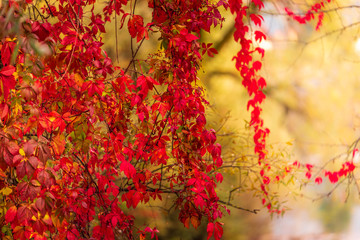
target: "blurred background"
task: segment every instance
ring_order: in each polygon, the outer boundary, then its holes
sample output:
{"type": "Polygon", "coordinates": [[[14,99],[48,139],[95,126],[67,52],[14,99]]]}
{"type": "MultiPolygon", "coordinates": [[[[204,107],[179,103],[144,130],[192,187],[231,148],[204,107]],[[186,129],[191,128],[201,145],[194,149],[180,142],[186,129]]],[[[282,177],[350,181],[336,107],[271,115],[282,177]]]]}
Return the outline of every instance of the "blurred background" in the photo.
{"type": "MultiPolygon", "coordinates": [[[[224,239],[244,240],[251,239],[347,239],[352,240],[360,239],[360,209],[356,170],[354,174],[337,184],[332,184],[326,180],[320,185],[314,183],[314,176],[308,181],[303,170],[287,173],[284,169],[295,161],[305,164],[314,164],[314,169],[320,171],[323,165],[329,170],[338,170],[342,163],[352,155],[350,148],[356,146],[360,133],[360,1],[352,0],[333,1],[326,4],[323,25],[319,31],[315,30],[316,20],[302,26],[288,17],[284,10],[285,6],[297,13],[306,12],[316,1],[292,0],[279,0],[277,1],[265,1],[265,7],[261,13],[265,20],[262,29],[269,37],[260,44],[266,51],[261,74],[267,81],[268,86],[265,91],[267,98],[263,106],[263,115],[265,124],[271,131],[267,147],[269,152],[268,157],[273,163],[272,175],[286,175],[280,182],[272,182],[271,200],[280,209],[287,210],[283,216],[272,215],[262,206],[259,185],[259,171],[256,157],[253,152],[252,131],[248,128],[249,114],[246,110],[248,96],[242,85],[240,75],[236,72],[232,58],[239,48],[232,38],[234,19],[227,11],[222,12],[226,20],[221,29],[217,28],[212,30],[211,34],[204,33],[200,38],[205,42],[213,42],[219,54],[212,58],[205,58],[199,71],[200,82],[206,90],[206,96],[210,103],[208,111],[208,126],[218,131],[218,140],[223,147],[224,169],[224,182],[219,185],[218,193],[222,201],[250,210],[260,209],[258,215],[229,206],[231,214],[224,217],[224,239]]],[[[196,230],[191,227],[186,230],[177,219],[179,213],[169,210],[166,201],[163,207],[147,205],[141,208],[142,222],[146,224],[157,224],[161,230],[159,235],[160,239],[178,239],[187,240],[206,239],[206,224],[204,223],[196,230]]],[[[125,29],[115,31],[115,25],[108,25],[105,48],[111,58],[121,66],[127,66],[131,56],[130,41],[125,29]]],[[[158,36],[154,32],[149,41],[144,42],[138,54],[139,59],[145,59],[147,55],[159,48],[157,40],[158,36]]],[[[137,1],[136,13],[151,19],[151,14],[147,7],[147,1],[137,1]]],[[[359,167],[357,154],[354,161],[359,167]]]]}

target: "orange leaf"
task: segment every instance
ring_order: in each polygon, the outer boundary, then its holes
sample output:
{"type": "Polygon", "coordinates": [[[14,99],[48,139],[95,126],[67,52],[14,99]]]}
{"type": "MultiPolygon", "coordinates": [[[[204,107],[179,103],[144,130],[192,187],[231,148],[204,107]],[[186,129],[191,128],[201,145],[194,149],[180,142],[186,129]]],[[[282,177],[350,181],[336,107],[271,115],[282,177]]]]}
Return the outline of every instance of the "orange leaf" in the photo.
{"type": "Polygon", "coordinates": [[[196,230],[199,226],[201,222],[198,216],[191,216],[190,220],[191,222],[191,223],[196,230]]]}
{"type": "Polygon", "coordinates": [[[51,144],[53,148],[55,154],[57,155],[61,155],[65,149],[65,138],[63,134],[58,134],[53,140],[51,144]]]}
{"type": "Polygon", "coordinates": [[[84,82],[83,78],[82,77],[79,73],[75,73],[74,76],[75,83],[81,88],[84,82]]]}

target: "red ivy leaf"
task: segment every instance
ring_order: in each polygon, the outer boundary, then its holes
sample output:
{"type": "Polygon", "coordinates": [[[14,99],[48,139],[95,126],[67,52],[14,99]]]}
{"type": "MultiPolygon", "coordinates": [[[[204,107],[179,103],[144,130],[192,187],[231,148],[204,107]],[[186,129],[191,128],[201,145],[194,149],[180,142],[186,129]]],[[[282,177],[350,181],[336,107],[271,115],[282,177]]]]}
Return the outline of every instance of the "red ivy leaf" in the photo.
{"type": "Polygon", "coordinates": [[[255,71],[259,71],[261,69],[262,65],[263,64],[259,61],[255,61],[253,64],[253,67],[255,71]]]}
{"type": "Polygon", "coordinates": [[[189,31],[185,28],[181,30],[180,33],[182,35],[185,37],[185,41],[190,42],[194,41],[195,40],[199,39],[198,37],[190,33],[187,32],[189,31]]]}
{"type": "Polygon", "coordinates": [[[215,231],[214,235],[215,239],[216,240],[222,239],[221,238],[223,234],[223,232],[222,223],[216,222],[215,225],[215,231]]]}
{"type": "Polygon", "coordinates": [[[259,31],[256,31],[254,32],[255,36],[255,40],[259,42],[261,42],[263,39],[266,40],[266,36],[263,32],[259,31]]]}
{"type": "Polygon", "coordinates": [[[250,17],[252,21],[252,23],[253,21],[255,25],[261,26],[262,21],[264,21],[263,17],[260,15],[255,14],[251,14],[250,17]]]}
{"type": "Polygon", "coordinates": [[[317,177],[315,180],[315,181],[317,184],[321,184],[322,182],[322,178],[321,177],[317,177]]]}
{"type": "Polygon", "coordinates": [[[213,234],[214,230],[214,223],[210,223],[212,222],[208,223],[207,228],[207,240],[209,240],[213,234]]]}
{"type": "Polygon", "coordinates": [[[33,214],[31,210],[28,206],[24,206],[24,205],[20,207],[19,208],[17,212],[17,217],[20,222],[23,222],[25,220],[30,220],[32,218],[33,214]]]}
{"type": "Polygon", "coordinates": [[[142,34],[144,30],[144,26],[143,19],[142,17],[138,15],[135,15],[131,17],[128,22],[128,30],[132,38],[134,38],[140,34],[140,35],[142,34]]]}
{"type": "Polygon", "coordinates": [[[252,0],[253,3],[257,6],[258,6],[259,10],[261,10],[264,6],[264,4],[262,0],[252,0]]]}
{"type": "Polygon", "coordinates": [[[0,87],[4,97],[5,102],[7,100],[10,92],[10,90],[15,88],[16,82],[14,76],[12,75],[15,71],[15,68],[14,67],[9,65],[0,70],[0,79],[1,79],[0,83],[0,87]]]}
{"type": "Polygon", "coordinates": [[[221,173],[217,173],[216,176],[216,177],[217,182],[221,182],[220,183],[223,181],[223,177],[221,173]]]}
{"type": "Polygon", "coordinates": [[[17,210],[16,206],[13,206],[9,208],[6,213],[5,218],[6,222],[11,223],[14,219],[17,214],[17,210]]]}
{"type": "Polygon", "coordinates": [[[132,164],[127,161],[123,160],[120,166],[120,170],[124,172],[124,173],[128,178],[132,178],[136,173],[136,169],[135,168],[132,164]]]}

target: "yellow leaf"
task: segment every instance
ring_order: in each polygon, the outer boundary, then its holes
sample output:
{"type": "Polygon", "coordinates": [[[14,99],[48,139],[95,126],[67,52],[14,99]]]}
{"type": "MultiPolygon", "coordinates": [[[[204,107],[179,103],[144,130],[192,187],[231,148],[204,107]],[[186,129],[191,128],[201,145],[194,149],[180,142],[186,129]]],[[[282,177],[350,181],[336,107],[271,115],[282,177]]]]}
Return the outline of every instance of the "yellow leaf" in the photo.
{"type": "Polygon", "coordinates": [[[1,189],[1,191],[0,191],[3,195],[7,196],[11,194],[12,193],[12,189],[8,187],[1,189]]]}
{"type": "MultiPolygon", "coordinates": [[[[15,71],[13,74],[13,75],[17,81],[18,79],[18,73],[15,71]]],[[[1,1],[2,0],[0,0],[0,1],[1,1]]],[[[0,2],[0,4],[1,4],[1,3],[0,2]]]]}
{"type": "Polygon", "coordinates": [[[5,37],[5,41],[9,42],[13,42],[16,41],[17,38],[16,37],[12,38],[7,37],[6,39],[5,37]]]}
{"type": "Polygon", "coordinates": [[[53,225],[57,228],[61,227],[61,222],[59,218],[54,214],[52,214],[51,218],[53,225]]]}
{"type": "Polygon", "coordinates": [[[22,105],[17,103],[15,103],[14,110],[12,111],[16,114],[14,115],[18,115],[18,113],[23,111],[22,105]]]}
{"type": "Polygon", "coordinates": [[[19,154],[22,156],[25,156],[25,153],[23,149],[22,148],[19,150],[19,154]]]}
{"type": "Polygon", "coordinates": [[[43,218],[43,220],[46,224],[51,225],[52,221],[52,220],[48,214],[47,212],[43,218]]]}
{"type": "Polygon", "coordinates": [[[288,145],[293,145],[290,141],[285,143],[288,145]]]}
{"type": "Polygon", "coordinates": [[[56,117],[51,116],[47,118],[52,122],[54,122],[56,119],[56,117]]]}

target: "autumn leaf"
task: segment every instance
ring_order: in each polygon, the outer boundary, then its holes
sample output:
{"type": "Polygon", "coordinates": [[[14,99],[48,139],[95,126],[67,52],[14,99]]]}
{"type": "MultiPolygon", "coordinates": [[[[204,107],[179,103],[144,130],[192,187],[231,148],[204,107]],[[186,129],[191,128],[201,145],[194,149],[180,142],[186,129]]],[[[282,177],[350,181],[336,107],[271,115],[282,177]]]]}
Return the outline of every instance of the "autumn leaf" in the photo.
{"type": "Polygon", "coordinates": [[[210,222],[209,224],[208,222],[207,229],[207,240],[209,240],[213,234],[214,230],[214,223],[210,222]]]}
{"type": "Polygon", "coordinates": [[[201,223],[201,218],[200,220],[199,216],[192,215],[190,219],[191,223],[196,230],[200,225],[201,223]]]}
{"type": "Polygon", "coordinates": [[[10,223],[14,220],[17,215],[17,210],[16,206],[13,206],[9,208],[6,213],[5,218],[6,222],[10,223]]]}
{"type": "Polygon", "coordinates": [[[11,194],[12,193],[12,189],[8,187],[1,189],[0,192],[2,194],[5,196],[7,196],[11,194]]]}
{"type": "Polygon", "coordinates": [[[35,207],[36,207],[38,211],[43,212],[41,211],[45,210],[45,200],[41,197],[39,198],[37,198],[35,202],[35,207]]]}
{"type": "Polygon", "coordinates": [[[75,73],[74,76],[75,83],[81,88],[84,82],[83,78],[82,77],[79,73],[75,73]]]}
{"type": "Polygon", "coordinates": [[[54,151],[55,155],[59,156],[64,152],[65,148],[65,136],[63,134],[59,134],[54,137],[52,142],[51,143],[53,151],[54,151]]]}
{"type": "Polygon", "coordinates": [[[250,17],[252,21],[253,21],[255,25],[261,26],[262,21],[264,21],[263,17],[260,15],[255,14],[251,14],[250,17]]]}
{"type": "Polygon", "coordinates": [[[14,77],[13,74],[15,72],[15,68],[14,67],[9,65],[1,69],[0,74],[0,80],[1,80],[0,84],[1,90],[3,94],[2,94],[4,98],[3,100],[7,100],[9,96],[10,90],[15,88],[16,82],[14,77]]]}
{"type": "Polygon", "coordinates": [[[261,42],[262,40],[266,40],[266,36],[262,31],[258,31],[258,30],[254,32],[255,38],[256,41],[261,42]]]}
{"type": "Polygon", "coordinates": [[[25,200],[29,198],[30,198],[30,200],[36,199],[35,198],[40,191],[41,188],[39,183],[36,181],[32,180],[31,182],[22,182],[18,184],[17,189],[18,192],[21,193],[21,199],[25,200]]]}
{"type": "Polygon", "coordinates": [[[20,222],[22,222],[26,220],[29,221],[32,217],[34,214],[28,205],[22,205],[18,208],[17,213],[17,217],[20,222]]]}
{"type": "Polygon", "coordinates": [[[132,164],[127,161],[123,160],[120,166],[120,170],[123,171],[128,178],[132,178],[134,175],[135,173],[136,175],[136,170],[132,164]]]}
{"type": "Polygon", "coordinates": [[[41,185],[46,187],[49,188],[54,184],[54,180],[50,173],[49,174],[48,170],[42,169],[38,172],[37,177],[37,178],[41,185]]]}

